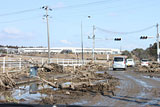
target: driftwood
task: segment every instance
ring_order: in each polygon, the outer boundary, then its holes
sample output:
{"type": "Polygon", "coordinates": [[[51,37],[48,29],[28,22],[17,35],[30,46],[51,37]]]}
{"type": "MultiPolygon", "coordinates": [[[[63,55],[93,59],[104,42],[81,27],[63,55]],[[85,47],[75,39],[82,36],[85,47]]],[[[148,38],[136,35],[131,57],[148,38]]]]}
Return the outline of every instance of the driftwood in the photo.
{"type": "Polygon", "coordinates": [[[89,82],[81,82],[75,83],[71,82],[70,84],[63,83],[59,85],[59,88],[63,89],[67,89],[74,90],[79,88],[81,87],[85,88],[83,87],[88,87],[96,85],[97,84],[92,84],[89,82]]]}
{"type": "Polygon", "coordinates": [[[44,79],[39,77],[40,76],[33,76],[35,77],[43,82],[44,82],[53,87],[54,88],[58,88],[57,85],[44,79]]]}
{"type": "Polygon", "coordinates": [[[29,60],[24,60],[27,62],[30,64],[31,64],[36,67],[39,68],[43,68],[42,72],[43,71],[48,72],[57,72],[55,71],[59,72],[63,72],[63,67],[62,66],[55,63],[50,63],[48,64],[46,60],[43,64],[38,64],[38,62],[33,60],[32,58],[29,60]]]}
{"type": "Polygon", "coordinates": [[[51,64],[45,64],[39,68],[44,68],[44,71],[49,72],[63,72],[63,67],[60,65],[53,63],[49,63],[51,64]]]}
{"type": "Polygon", "coordinates": [[[88,86],[86,87],[90,86],[94,86],[96,84],[92,84],[89,82],[84,82],[74,83],[70,82],[72,83],[70,84],[63,83],[58,85],[54,83],[48,81],[44,79],[39,77],[40,76],[36,76],[34,77],[42,81],[43,82],[44,82],[49,85],[53,87],[54,88],[67,89],[71,89],[72,90],[76,88],[83,87],[84,87],[88,86]]]}
{"type": "Polygon", "coordinates": [[[1,74],[0,77],[0,89],[3,90],[15,87],[16,85],[16,84],[11,77],[7,74],[1,74]]]}

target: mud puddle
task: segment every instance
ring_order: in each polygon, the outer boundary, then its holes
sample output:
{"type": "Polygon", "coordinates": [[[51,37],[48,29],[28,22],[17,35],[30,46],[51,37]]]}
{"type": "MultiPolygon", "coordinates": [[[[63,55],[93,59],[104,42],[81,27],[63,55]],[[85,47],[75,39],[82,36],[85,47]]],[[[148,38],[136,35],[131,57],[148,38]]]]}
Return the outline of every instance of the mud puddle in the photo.
{"type": "Polygon", "coordinates": [[[104,74],[105,71],[97,71],[94,73],[100,74],[104,74]]]}
{"type": "Polygon", "coordinates": [[[152,76],[143,76],[144,78],[151,79],[158,81],[160,81],[160,78],[152,76]]]}
{"type": "Polygon", "coordinates": [[[45,97],[48,95],[40,93],[39,94],[38,90],[46,89],[50,89],[54,91],[59,90],[56,88],[52,88],[52,87],[45,84],[37,83],[30,83],[32,84],[27,84],[20,86],[19,87],[19,88],[11,90],[3,91],[0,92],[0,101],[9,102],[24,103],[31,103],[35,100],[39,100],[43,97],[45,97]]]}
{"type": "Polygon", "coordinates": [[[131,76],[127,75],[128,78],[132,79],[142,86],[148,89],[152,88],[152,86],[151,86],[148,84],[146,84],[148,83],[139,79],[137,79],[131,76]]]}
{"type": "Polygon", "coordinates": [[[86,101],[83,100],[83,101],[76,102],[70,105],[81,105],[88,104],[90,102],[86,101]]]}

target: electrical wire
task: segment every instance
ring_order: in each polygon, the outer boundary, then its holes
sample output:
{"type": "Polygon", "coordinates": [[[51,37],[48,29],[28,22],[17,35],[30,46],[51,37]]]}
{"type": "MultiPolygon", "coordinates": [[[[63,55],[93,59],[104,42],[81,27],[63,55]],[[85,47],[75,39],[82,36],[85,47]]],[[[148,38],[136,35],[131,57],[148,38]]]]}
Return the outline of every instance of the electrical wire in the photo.
{"type": "Polygon", "coordinates": [[[18,19],[7,21],[0,22],[0,24],[4,24],[17,22],[22,21],[33,19],[40,18],[40,16],[35,16],[37,17],[32,17],[28,18],[18,19]]]}
{"type": "Polygon", "coordinates": [[[8,13],[0,14],[0,17],[5,16],[13,15],[20,14],[33,11],[39,10],[41,8],[36,8],[32,9],[25,10],[14,12],[8,13]]]}
{"type": "Polygon", "coordinates": [[[138,30],[129,32],[118,32],[105,29],[98,27],[95,28],[98,30],[106,33],[113,34],[121,34],[125,35],[130,34],[139,33],[153,28],[157,26],[156,25],[152,25],[152,26],[147,27],[143,29],[138,30]]]}
{"type": "MultiPolygon", "coordinates": [[[[97,1],[83,4],[79,4],[75,5],[67,6],[55,8],[52,9],[62,9],[71,8],[75,8],[84,6],[91,5],[95,4],[102,3],[106,2],[106,0],[101,0],[103,1],[97,1]]],[[[8,13],[0,14],[0,17],[5,16],[13,15],[18,14],[20,14],[28,12],[35,11],[40,9],[42,8],[35,8],[31,9],[25,10],[14,12],[8,13]]],[[[113,0],[108,0],[111,1],[113,0]]],[[[107,2],[108,2],[108,1],[107,0],[107,2]]]]}
{"type": "Polygon", "coordinates": [[[101,1],[90,2],[88,3],[80,4],[67,6],[54,8],[52,9],[62,9],[75,8],[84,7],[85,6],[97,4],[108,2],[114,1],[112,0],[103,0],[101,1]]]}

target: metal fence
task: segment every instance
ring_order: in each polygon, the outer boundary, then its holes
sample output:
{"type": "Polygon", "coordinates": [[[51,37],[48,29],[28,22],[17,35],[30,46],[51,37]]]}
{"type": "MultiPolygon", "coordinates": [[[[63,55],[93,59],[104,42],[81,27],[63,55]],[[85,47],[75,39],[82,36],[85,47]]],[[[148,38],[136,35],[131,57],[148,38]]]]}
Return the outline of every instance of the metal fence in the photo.
{"type": "Polygon", "coordinates": [[[9,71],[20,71],[25,67],[29,65],[29,63],[23,60],[21,59],[23,58],[17,58],[19,59],[15,58],[10,58],[2,57],[4,58],[0,58],[0,72],[6,73],[4,72],[9,71]]]}
{"type": "MultiPolygon", "coordinates": [[[[9,71],[20,71],[24,68],[28,66],[32,66],[32,64],[28,62],[31,62],[21,58],[10,58],[2,57],[4,58],[0,58],[0,72],[6,73],[4,72],[9,71]]],[[[62,67],[69,66],[74,67],[84,65],[91,61],[92,60],[87,60],[71,59],[63,59],[53,58],[49,61],[52,63],[54,63],[64,66],[62,67]]],[[[36,64],[40,64],[44,65],[43,64],[48,62],[48,59],[47,58],[43,58],[35,59],[31,58],[33,59],[31,60],[36,62],[36,64]]],[[[103,61],[95,60],[96,63],[106,63],[106,62],[104,59],[103,61]]]]}

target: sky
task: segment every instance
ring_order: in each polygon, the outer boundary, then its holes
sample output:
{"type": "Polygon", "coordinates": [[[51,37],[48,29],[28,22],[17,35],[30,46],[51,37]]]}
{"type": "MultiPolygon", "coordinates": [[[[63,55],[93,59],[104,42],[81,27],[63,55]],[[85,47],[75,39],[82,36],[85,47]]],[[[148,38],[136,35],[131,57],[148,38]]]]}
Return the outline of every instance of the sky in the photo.
{"type": "Polygon", "coordinates": [[[88,39],[88,36],[93,37],[93,25],[96,27],[95,32],[95,36],[96,40],[95,45],[96,48],[113,48],[125,50],[131,50],[135,48],[147,48],[151,44],[156,43],[156,28],[155,26],[147,30],[139,32],[127,34],[119,33],[111,33],[105,31],[120,32],[127,32],[138,31],[145,28],[155,25],[160,22],[160,16],[159,12],[160,8],[159,4],[160,2],[159,0],[3,0],[0,4],[0,45],[35,46],[42,46],[47,47],[47,26],[45,18],[44,20],[45,11],[41,7],[45,6],[49,6],[53,11],[49,11],[49,23],[50,43],[51,47],[81,47],[81,24],[82,22],[82,27],[84,47],[93,47],[92,39],[88,39]],[[150,39],[142,40],[140,38],[140,36],[150,36],[155,37],[150,39]],[[115,37],[120,37],[123,39],[120,41],[113,41],[115,37]],[[103,31],[98,28],[104,29],[103,31]],[[90,18],[87,17],[90,16],[90,18]]]}

